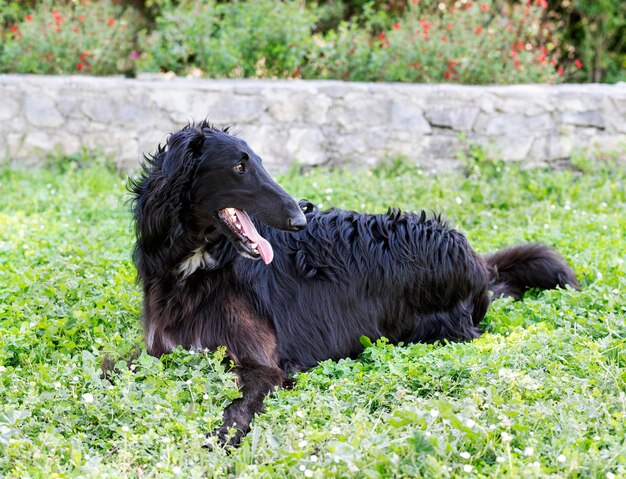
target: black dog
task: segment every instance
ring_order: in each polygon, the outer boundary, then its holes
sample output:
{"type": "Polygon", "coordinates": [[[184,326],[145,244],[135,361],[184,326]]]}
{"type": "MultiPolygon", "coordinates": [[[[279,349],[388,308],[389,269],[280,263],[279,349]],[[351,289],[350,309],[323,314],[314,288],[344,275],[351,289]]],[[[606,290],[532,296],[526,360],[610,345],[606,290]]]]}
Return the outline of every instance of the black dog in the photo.
{"type": "Polygon", "coordinates": [[[514,247],[483,257],[474,252],[463,235],[442,223],[439,218],[390,210],[388,214],[369,215],[335,209],[321,213],[310,203],[297,204],[265,171],[259,158],[243,140],[203,123],[186,127],[170,136],[166,145],[145,161],[143,175],[132,184],[137,241],[133,255],[144,292],[143,320],[148,353],[159,357],[179,345],[193,349],[214,349],[223,344],[235,365],[243,395],[225,410],[223,424],[217,432],[220,442],[236,444],[249,429],[254,414],[262,410],[264,397],[275,387],[283,385],[290,372],[307,369],[324,360],[357,356],[362,350],[359,337],[388,338],[392,343],[449,340],[456,341],[477,338],[482,332],[477,328],[491,302],[489,292],[520,298],[527,288],[579,287],[572,270],[554,250],[536,243],[514,247]],[[235,427],[235,434],[229,439],[229,429],[235,427]]]}

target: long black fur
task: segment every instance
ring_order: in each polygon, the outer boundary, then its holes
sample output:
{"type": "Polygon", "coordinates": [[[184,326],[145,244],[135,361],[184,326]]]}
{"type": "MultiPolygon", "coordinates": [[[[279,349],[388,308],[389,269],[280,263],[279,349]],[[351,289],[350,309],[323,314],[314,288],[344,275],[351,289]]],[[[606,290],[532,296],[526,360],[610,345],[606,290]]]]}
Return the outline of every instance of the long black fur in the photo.
{"type": "Polygon", "coordinates": [[[578,287],[573,271],[557,252],[541,244],[521,245],[481,257],[474,252],[463,235],[435,217],[391,210],[386,214],[366,214],[336,209],[322,212],[308,202],[295,203],[265,172],[257,155],[242,140],[202,122],[172,134],[166,144],[144,163],[143,175],[132,184],[137,241],[134,256],[144,294],[143,318],[148,352],[158,357],[180,344],[185,348],[212,349],[224,345],[235,364],[243,395],[225,410],[223,424],[217,432],[220,442],[237,443],[248,430],[253,416],[262,410],[264,397],[275,387],[281,387],[290,372],[307,369],[324,360],[357,356],[362,350],[359,337],[387,338],[392,342],[462,341],[480,336],[479,326],[493,297],[505,295],[519,299],[527,288],[578,287]],[[243,209],[252,215],[258,230],[273,246],[275,257],[269,266],[244,256],[217,221],[217,210],[228,207],[243,209]],[[195,270],[181,272],[181,265],[194,255],[208,255],[195,270]],[[232,169],[244,161],[245,174],[232,169]],[[307,215],[305,228],[300,209],[307,215]],[[233,426],[236,434],[228,437],[233,426]]]}

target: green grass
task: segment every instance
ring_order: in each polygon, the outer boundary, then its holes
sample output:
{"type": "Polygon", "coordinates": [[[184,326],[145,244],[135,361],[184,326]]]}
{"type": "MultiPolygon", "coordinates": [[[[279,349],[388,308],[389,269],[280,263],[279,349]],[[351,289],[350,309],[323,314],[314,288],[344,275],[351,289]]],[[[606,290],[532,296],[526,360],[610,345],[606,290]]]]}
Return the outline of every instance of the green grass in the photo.
{"type": "Polygon", "coordinates": [[[126,203],[125,180],[103,166],[27,171],[0,168],[0,477],[384,477],[626,477],[626,279],[626,169],[584,163],[581,171],[520,170],[486,163],[475,165],[471,175],[452,174],[431,178],[400,162],[371,171],[315,171],[304,176],[291,173],[279,179],[291,194],[329,205],[381,213],[389,206],[437,211],[466,233],[476,250],[483,252],[525,241],[541,241],[557,247],[575,267],[583,291],[529,292],[523,302],[495,301],[484,322],[485,336],[464,344],[390,346],[381,341],[356,360],[328,361],[299,376],[295,389],[280,391],[267,400],[266,412],[255,420],[253,430],[238,449],[231,451],[201,449],[204,434],[219,424],[223,407],[238,394],[231,373],[222,364],[223,353],[194,354],[180,350],[158,361],[142,353],[134,372],[122,371],[112,384],[99,378],[98,363],[106,352],[124,357],[142,340],[138,317],[141,299],[130,257],[133,234],[126,203]]]}

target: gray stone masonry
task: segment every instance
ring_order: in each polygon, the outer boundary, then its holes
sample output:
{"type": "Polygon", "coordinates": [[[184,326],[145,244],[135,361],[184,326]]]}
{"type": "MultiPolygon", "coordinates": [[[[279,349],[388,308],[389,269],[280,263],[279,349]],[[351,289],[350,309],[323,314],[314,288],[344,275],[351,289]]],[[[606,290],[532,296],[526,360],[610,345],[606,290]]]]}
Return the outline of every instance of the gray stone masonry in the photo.
{"type": "Polygon", "coordinates": [[[121,169],[131,170],[137,167],[143,154],[152,153],[168,134],[189,122],[207,118],[218,127],[229,125],[258,152],[271,172],[282,171],[294,162],[304,165],[369,165],[402,155],[428,170],[440,171],[461,165],[457,155],[472,143],[483,145],[488,154],[496,158],[521,161],[533,165],[568,158],[577,151],[607,151],[626,155],[626,84],[485,86],[435,85],[377,83],[348,83],[336,81],[168,79],[158,76],[146,76],[139,79],[16,75],[0,75],[0,159],[23,165],[39,164],[52,153],[74,154],[83,148],[102,151],[111,156],[121,169]]]}

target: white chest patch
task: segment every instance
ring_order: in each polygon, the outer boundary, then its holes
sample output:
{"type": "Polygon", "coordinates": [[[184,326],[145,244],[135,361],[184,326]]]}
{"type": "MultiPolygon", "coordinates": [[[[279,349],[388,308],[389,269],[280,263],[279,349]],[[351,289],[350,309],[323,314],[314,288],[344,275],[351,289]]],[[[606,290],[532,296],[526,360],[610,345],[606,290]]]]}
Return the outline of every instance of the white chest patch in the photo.
{"type": "Polygon", "coordinates": [[[204,251],[202,247],[200,247],[193,251],[194,252],[178,266],[178,271],[183,280],[200,268],[210,269],[214,268],[217,262],[208,252],[204,251]]]}

